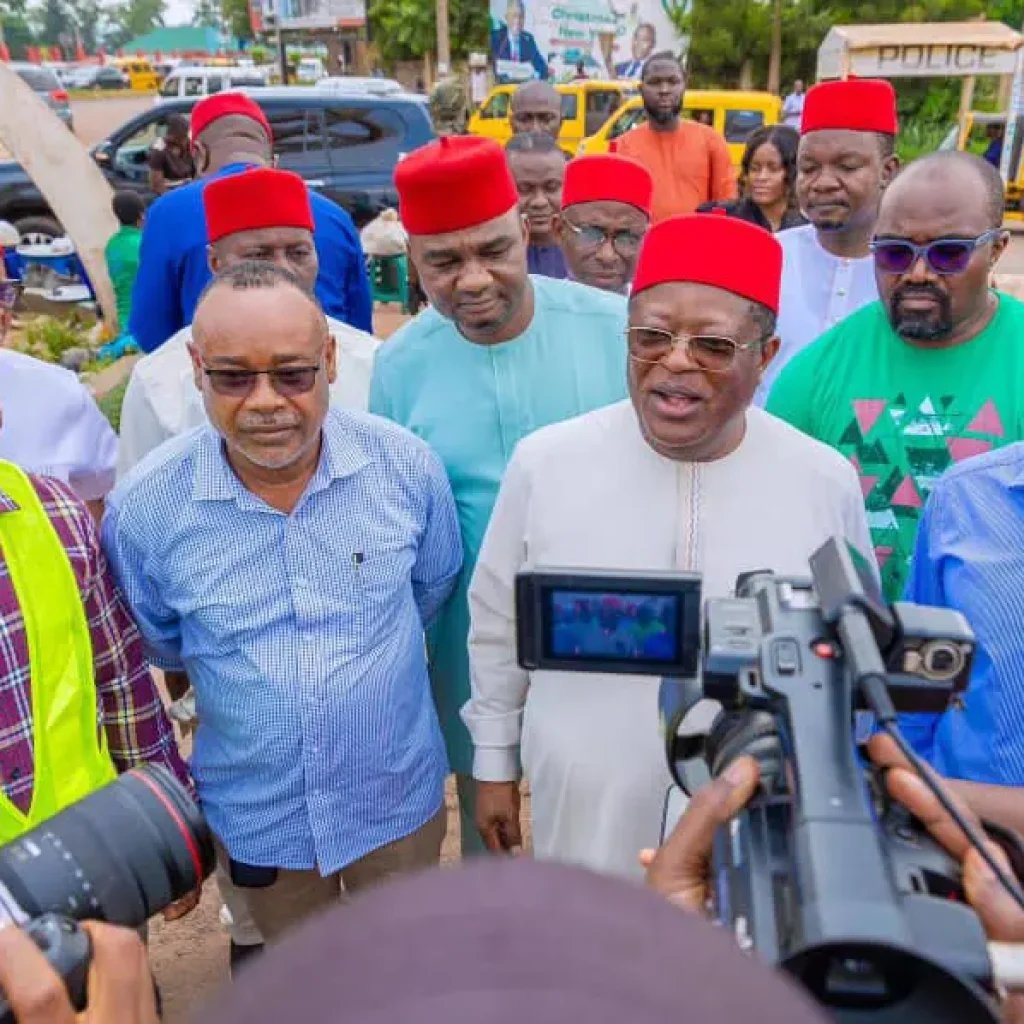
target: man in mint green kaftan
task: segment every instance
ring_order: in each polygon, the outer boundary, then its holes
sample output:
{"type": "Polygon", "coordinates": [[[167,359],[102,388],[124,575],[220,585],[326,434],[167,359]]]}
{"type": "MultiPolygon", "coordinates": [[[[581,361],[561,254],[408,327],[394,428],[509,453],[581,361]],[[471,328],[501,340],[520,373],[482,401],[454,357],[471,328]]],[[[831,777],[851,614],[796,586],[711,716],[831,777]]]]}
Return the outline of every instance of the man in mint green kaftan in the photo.
{"type": "Polygon", "coordinates": [[[626,300],[620,296],[571,282],[528,276],[526,266],[527,228],[517,212],[518,195],[500,147],[481,138],[449,138],[418,150],[399,165],[396,175],[402,221],[410,235],[410,251],[431,307],[398,332],[378,350],[370,392],[370,410],[400,423],[428,442],[443,459],[457,503],[466,558],[460,583],[428,637],[434,694],[452,770],[458,775],[463,853],[479,852],[483,847],[474,823],[471,740],[458,712],[470,695],[467,643],[469,628],[467,589],[505,468],[518,441],[539,428],[618,401],[624,397],[626,300]]]}

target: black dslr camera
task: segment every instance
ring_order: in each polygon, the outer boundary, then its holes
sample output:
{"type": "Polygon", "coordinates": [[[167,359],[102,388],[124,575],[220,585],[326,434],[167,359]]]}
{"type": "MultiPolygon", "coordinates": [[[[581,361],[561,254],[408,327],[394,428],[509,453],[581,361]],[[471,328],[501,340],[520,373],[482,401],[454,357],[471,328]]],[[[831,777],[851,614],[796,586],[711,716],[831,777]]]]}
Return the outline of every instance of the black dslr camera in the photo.
{"type": "Polygon", "coordinates": [[[754,571],[739,577],[735,598],[707,601],[701,646],[700,577],[680,572],[647,576],[540,571],[517,578],[518,659],[524,668],[662,675],[659,697],[670,771],[683,790],[692,790],[694,776],[716,775],[740,754],[753,754],[761,764],[762,788],[748,807],[716,837],[712,862],[715,914],[743,947],[793,974],[838,1021],[880,1024],[980,1024],[999,1020],[986,939],[976,915],[963,900],[960,869],[905,811],[888,803],[857,750],[854,715],[891,699],[888,711],[942,712],[958,699],[969,678],[974,635],[956,611],[883,602],[870,573],[846,545],[834,539],[811,557],[813,582],[754,571]],[[686,736],[685,716],[704,698],[723,706],[708,731],[686,736]]]}
{"type": "MultiPolygon", "coordinates": [[[[150,917],[194,890],[214,869],[214,846],[211,832],[187,791],[165,768],[146,765],[126,773],[0,849],[0,926],[11,924],[23,927],[64,981],[74,1008],[80,1012],[87,1004],[86,982],[91,951],[88,935],[76,925],[79,920],[98,920],[130,927],[141,927],[150,917]]],[[[13,1024],[13,1013],[0,992],[0,1024],[13,1024]]]]}

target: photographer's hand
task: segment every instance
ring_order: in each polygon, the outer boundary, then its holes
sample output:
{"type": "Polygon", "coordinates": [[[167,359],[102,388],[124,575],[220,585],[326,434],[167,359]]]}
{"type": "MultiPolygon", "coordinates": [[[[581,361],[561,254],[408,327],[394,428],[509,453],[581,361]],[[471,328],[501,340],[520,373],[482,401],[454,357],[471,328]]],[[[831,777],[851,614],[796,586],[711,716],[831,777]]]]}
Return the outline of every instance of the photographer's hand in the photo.
{"type": "Polygon", "coordinates": [[[687,911],[705,913],[709,893],[709,865],[715,831],[734,817],[753,797],[759,782],[759,766],[752,757],[741,757],[728,766],[724,773],[694,795],[672,834],[658,851],[646,850],[640,854],[641,862],[647,870],[647,885],[687,911]]]}
{"type": "Polygon", "coordinates": [[[0,986],[19,1024],[109,1024],[158,1024],[153,985],[144,945],[136,932],[129,929],[89,921],[81,926],[88,932],[92,946],[92,959],[88,978],[89,1008],[77,1018],[62,981],[36,945],[19,927],[8,926],[0,930],[0,986]]]}
{"type": "MultiPolygon", "coordinates": [[[[979,854],[969,844],[966,837],[906,760],[891,737],[879,733],[868,743],[868,753],[876,767],[885,769],[885,785],[889,795],[922,822],[933,837],[950,855],[963,862],[965,890],[968,900],[977,913],[990,940],[1017,942],[1024,941],[1024,913],[1016,905],[979,854]]],[[[961,814],[981,830],[977,817],[953,787],[948,787],[951,799],[961,814]]],[[[995,843],[989,843],[989,850],[1006,872],[1013,878],[1013,872],[1002,850],[995,843]]]]}
{"type": "Polygon", "coordinates": [[[488,850],[493,853],[510,852],[514,849],[522,846],[520,819],[520,792],[518,782],[487,782],[477,781],[476,786],[476,804],[475,815],[477,828],[488,850]]]}

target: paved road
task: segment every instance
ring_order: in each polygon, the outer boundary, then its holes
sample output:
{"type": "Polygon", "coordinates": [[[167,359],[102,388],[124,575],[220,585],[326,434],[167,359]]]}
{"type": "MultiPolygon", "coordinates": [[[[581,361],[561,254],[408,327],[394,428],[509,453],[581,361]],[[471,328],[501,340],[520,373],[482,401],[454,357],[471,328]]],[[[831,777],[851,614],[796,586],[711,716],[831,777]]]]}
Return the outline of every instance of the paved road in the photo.
{"type": "Polygon", "coordinates": [[[75,128],[75,133],[86,146],[91,146],[100,141],[110,132],[126,121],[149,108],[154,102],[153,96],[123,97],[90,100],[73,100],[72,106],[75,128]]]}

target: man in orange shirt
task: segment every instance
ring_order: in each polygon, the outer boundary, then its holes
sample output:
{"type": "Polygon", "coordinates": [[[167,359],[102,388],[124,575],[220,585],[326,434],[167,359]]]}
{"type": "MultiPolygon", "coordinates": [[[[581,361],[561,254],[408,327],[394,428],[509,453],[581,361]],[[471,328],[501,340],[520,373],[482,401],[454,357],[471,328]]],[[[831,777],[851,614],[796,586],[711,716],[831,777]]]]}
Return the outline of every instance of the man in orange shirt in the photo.
{"type": "Polygon", "coordinates": [[[649,170],[654,180],[652,223],[677,215],[693,213],[702,203],[734,199],[736,195],[736,178],[725,140],[708,126],[681,118],[682,101],[686,83],[686,74],[679,60],[671,53],[663,52],[649,58],[642,72],[641,91],[648,122],[625,134],[614,146],[614,152],[638,161],[649,170]]]}

